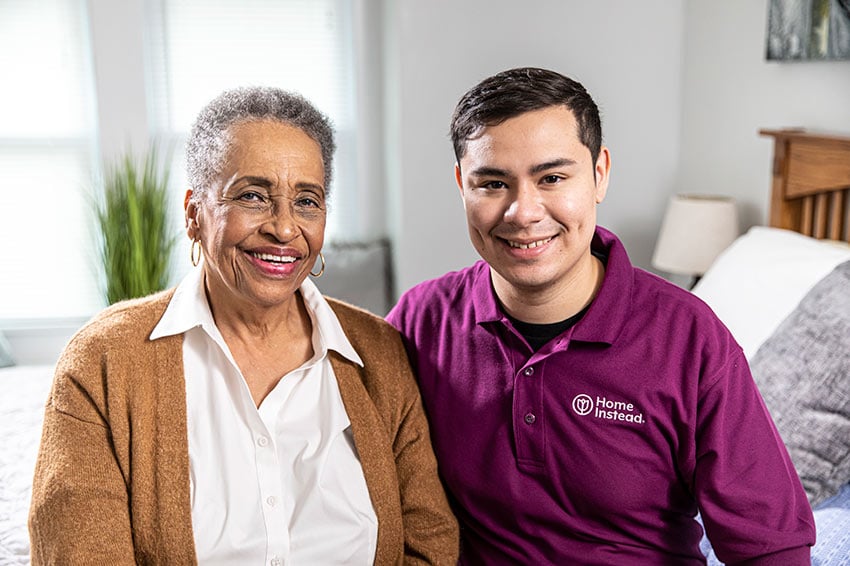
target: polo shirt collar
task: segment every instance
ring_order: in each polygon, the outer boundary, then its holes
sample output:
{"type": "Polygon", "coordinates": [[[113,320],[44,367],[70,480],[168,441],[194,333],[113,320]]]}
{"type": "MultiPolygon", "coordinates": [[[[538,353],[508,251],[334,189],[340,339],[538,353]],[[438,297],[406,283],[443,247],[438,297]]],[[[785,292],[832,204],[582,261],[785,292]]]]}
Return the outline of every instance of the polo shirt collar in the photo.
{"type": "Polygon", "coordinates": [[[591,245],[591,249],[606,256],[607,260],[602,284],[588,311],[574,327],[572,340],[613,344],[624,328],[629,318],[632,301],[634,282],[634,270],[624,246],[614,234],[604,228],[597,226],[591,245]]]}
{"type": "Polygon", "coordinates": [[[478,324],[507,320],[506,316],[499,305],[499,302],[492,284],[491,268],[485,261],[479,260],[472,267],[472,275],[471,296],[473,305],[475,321],[478,324]]]}
{"type": "MultiPolygon", "coordinates": [[[[588,342],[614,343],[628,319],[634,282],[634,269],[622,244],[614,234],[604,228],[597,226],[591,244],[591,249],[606,256],[607,261],[604,279],[599,291],[587,312],[572,329],[571,339],[588,342]]],[[[500,306],[492,284],[490,268],[486,262],[478,261],[473,267],[471,293],[476,323],[501,322],[508,320],[500,306]]]]}
{"type": "MultiPolygon", "coordinates": [[[[178,286],[162,317],[151,333],[150,339],[155,340],[162,337],[185,333],[194,328],[201,328],[214,339],[220,336],[211,312],[204,289],[204,278],[201,264],[187,274],[178,286]]],[[[308,277],[301,285],[299,289],[313,324],[313,347],[319,359],[332,349],[354,363],[363,366],[363,362],[347,338],[337,317],[314,283],[308,277]]]]}

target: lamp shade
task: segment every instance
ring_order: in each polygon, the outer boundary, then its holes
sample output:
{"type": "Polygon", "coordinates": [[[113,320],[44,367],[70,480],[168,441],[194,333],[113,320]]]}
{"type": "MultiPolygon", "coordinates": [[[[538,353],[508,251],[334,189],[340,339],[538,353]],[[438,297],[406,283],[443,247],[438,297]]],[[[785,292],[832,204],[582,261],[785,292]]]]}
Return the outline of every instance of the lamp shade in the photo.
{"type": "Polygon", "coordinates": [[[704,274],[719,254],[734,241],[739,234],[737,208],[733,198],[718,196],[685,195],[681,194],[671,197],[662,224],[652,259],[652,265],[660,270],[675,274],[698,276],[704,274]]]}

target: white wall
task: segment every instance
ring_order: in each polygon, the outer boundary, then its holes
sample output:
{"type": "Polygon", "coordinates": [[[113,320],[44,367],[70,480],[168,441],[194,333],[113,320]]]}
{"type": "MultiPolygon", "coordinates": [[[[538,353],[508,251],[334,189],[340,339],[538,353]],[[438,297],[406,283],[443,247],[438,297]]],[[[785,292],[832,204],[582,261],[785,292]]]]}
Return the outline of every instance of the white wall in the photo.
{"type": "Polygon", "coordinates": [[[666,199],[672,193],[679,154],[684,1],[650,0],[635,2],[624,0],[528,0],[520,3],[508,0],[431,0],[424,2],[386,0],[385,21],[387,127],[385,152],[390,190],[390,229],[395,242],[396,287],[399,292],[422,280],[469,264],[477,258],[468,238],[465,219],[453,175],[454,160],[447,128],[454,105],[466,90],[489,75],[515,66],[537,66],[555,69],[584,83],[602,110],[604,140],[613,153],[613,172],[607,200],[599,208],[599,223],[620,233],[635,263],[648,265],[666,199]]]}
{"type": "Polygon", "coordinates": [[[767,0],[687,0],[685,14],[685,47],[681,160],[676,191],[734,195],[740,202],[743,228],[767,222],[773,140],[757,135],[760,128],[802,127],[846,133],[850,132],[850,61],[832,62],[767,62],[764,55],[767,18],[767,0]]]}
{"type": "MultiPolygon", "coordinates": [[[[473,262],[477,257],[468,240],[462,207],[452,175],[453,157],[447,131],[450,115],[460,95],[480,80],[509,66],[532,65],[553,68],[584,82],[602,109],[605,142],[613,152],[613,173],[608,197],[599,210],[599,222],[620,234],[636,264],[647,268],[667,197],[679,191],[735,195],[742,205],[742,227],[766,221],[772,141],[757,135],[758,129],[798,126],[850,133],[850,62],[782,63],[764,61],[767,0],[525,0],[356,0],[355,7],[363,49],[354,55],[359,63],[373,65],[360,77],[361,113],[367,125],[358,141],[374,149],[361,155],[364,187],[373,203],[363,214],[371,236],[384,235],[383,219],[386,206],[388,230],[395,242],[396,291],[473,262]]],[[[110,148],[142,142],[126,133],[148,131],[147,94],[137,81],[142,60],[143,0],[87,0],[91,19],[99,30],[93,38],[95,74],[110,77],[113,88],[126,88],[126,93],[105,92],[103,81],[97,81],[99,99],[123,100],[122,105],[101,105],[99,112],[103,158],[109,158],[110,148]],[[120,52],[107,48],[117,36],[127,45],[120,52]]],[[[52,355],[75,325],[68,322],[54,339],[28,326],[11,337],[25,358],[52,355]]]]}
{"type": "Polygon", "coordinates": [[[139,72],[146,64],[143,35],[144,31],[145,13],[143,0],[123,0],[119,3],[112,0],[87,0],[91,39],[98,118],[98,137],[101,154],[98,162],[111,163],[129,149],[141,152],[148,147],[150,129],[149,124],[146,77],[145,72],[139,72]]]}

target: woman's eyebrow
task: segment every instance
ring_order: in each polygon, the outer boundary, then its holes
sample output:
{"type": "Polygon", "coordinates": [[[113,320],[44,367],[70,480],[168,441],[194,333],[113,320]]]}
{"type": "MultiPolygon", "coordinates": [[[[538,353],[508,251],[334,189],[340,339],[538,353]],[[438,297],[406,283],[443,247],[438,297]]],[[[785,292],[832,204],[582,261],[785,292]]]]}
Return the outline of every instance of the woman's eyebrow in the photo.
{"type": "MultiPolygon", "coordinates": [[[[265,189],[271,189],[275,183],[270,179],[262,176],[250,175],[244,175],[234,180],[230,185],[231,188],[237,186],[245,186],[247,185],[261,187],[265,189]]],[[[325,188],[322,184],[306,181],[296,183],[295,188],[302,190],[312,190],[320,192],[324,195],[325,193],[325,188]]]]}
{"type": "Polygon", "coordinates": [[[272,181],[265,177],[259,176],[249,175],[245,175],[234,180],[231,186],[244,183],[250,185],[254,185],[263,187],[267,188],[273,185],[272,181]]]}
{"type": "Polygon", "coordinates": [[[296,183],[295,187],[302,190],[315,190],[321,192],[324,197],[325,192],[325,188],[323,185],[316,183],[306,181],[302,182],[296,183]]]}

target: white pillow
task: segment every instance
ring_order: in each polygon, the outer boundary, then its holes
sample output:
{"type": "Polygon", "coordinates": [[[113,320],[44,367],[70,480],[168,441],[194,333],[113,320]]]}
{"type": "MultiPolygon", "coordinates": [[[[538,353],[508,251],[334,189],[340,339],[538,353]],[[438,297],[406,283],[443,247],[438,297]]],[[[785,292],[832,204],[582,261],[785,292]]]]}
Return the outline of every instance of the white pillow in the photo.
{"type": "Polygon", "coordinates": [[[850,246],[832,241],[818,240],[787,230],[756,226],[740,237],[720,255],[692,291],[708,304],[729,329],[743,349],[747,358],[751,359],[760,346],[792,311],[814,285],[832,271],[835,266],[850,258],[850,246]]]}

